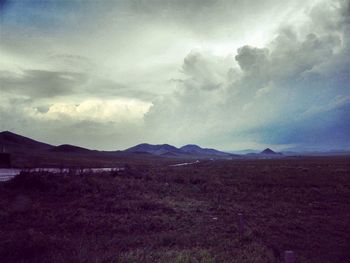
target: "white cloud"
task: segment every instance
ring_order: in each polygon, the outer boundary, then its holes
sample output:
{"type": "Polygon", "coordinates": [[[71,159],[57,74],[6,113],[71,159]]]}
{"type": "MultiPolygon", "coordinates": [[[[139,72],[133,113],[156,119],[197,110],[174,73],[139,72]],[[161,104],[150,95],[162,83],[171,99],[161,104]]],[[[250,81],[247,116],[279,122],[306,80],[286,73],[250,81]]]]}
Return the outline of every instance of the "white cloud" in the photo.
{"type": "Polygon", "coordinates": [[[68,118],[77,121],[113,122],[115,123],[126,122],[142,122],[144,114],[148,112],[152,104],[147,102],[125,99],[103,100],[91,99],[76,103],[58,102],[49,106],[47,112],[41,112],[38,108],[28,107],[25,110],[29,117],[42,120],[60,120],[68,118]]]}

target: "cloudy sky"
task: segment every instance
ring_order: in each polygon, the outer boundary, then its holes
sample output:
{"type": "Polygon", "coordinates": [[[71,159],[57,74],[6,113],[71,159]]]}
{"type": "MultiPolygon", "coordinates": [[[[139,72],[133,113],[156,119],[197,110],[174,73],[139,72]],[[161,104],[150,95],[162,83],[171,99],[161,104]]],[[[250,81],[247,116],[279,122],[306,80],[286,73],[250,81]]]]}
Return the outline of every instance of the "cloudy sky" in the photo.
{"type": "Polygon", "coordinates": [[[0,130],[8,130],[53,144],[68,143],[96,149],[123,149],[142,142],[172,144],[176,146],[192,143],[223,150],[260,149],[269,146],[277,150],[311,150],[350,149],[350,5],[348,0],[152,0],[0,0],[0,130]]]}

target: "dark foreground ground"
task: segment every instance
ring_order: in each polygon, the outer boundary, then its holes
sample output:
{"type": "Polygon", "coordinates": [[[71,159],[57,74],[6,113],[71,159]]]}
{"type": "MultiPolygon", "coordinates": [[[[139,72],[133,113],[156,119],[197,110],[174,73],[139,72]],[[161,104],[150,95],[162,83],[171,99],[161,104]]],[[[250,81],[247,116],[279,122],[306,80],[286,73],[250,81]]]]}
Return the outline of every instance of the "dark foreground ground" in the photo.
{"type": "Polygon", "coordinates": [[[283,251],[291,249],[297,253],[297,262],[312,262],[346,263],[350,261],[350,158],[333,157],[298,159],[209,161],[188,166],[170,167],[166,164],[131,164],[125,171],[91,175],[57,175],[41,173],[19,175],[11,181],[0,184],[0,262],[208,262],[282,262],[283,251]],[[240,239],[237,230],[237,215],[240,211],[244,213],[247,224],[244,236],[240,239]]]}

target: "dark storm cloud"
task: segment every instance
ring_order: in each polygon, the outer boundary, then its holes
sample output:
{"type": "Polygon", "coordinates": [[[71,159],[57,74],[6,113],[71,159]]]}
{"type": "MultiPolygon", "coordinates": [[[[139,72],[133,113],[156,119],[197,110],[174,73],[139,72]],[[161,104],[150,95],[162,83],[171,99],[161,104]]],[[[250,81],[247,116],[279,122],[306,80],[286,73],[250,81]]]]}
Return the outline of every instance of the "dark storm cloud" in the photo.
{"type": "Polygon", "coordinates": [[[299,39],[293,31],[289,28],[284,28],[274,40],[271,44],[271,51],[265,47],[264,49],[247,46],[239,48],[235,58],[243,71],[255,75],[255,77],[262,76],[270,78],[300,77],[302,73],[310,71],[315,67],[323,63],[333,55],[335,48],[341,44],[340,36],[330,34],[323,36],[319,36],[313,33],[308,34],[304,39],[299,39]]]}
{"type": "MultiPolygon", "coordinates": [[[[348,118],[350,106],[348,81],[350,72],[349,49],[348,20],[342,18],[343,8],[333,10],[336,16],[321,21],[319,15],[325,12],[324,8],[318,6],[313,11],[312,21],[315,23],[314,30],[302,37],[296,33],[292,27],[286,27],[282,28],[276,38],[272,41],[268,51],[250,47],[243,47],[239,49],[236,58],[242,70],[246,73],[250,73],[246,80],[256,80],[261,84],[272,81],[277,89],[272,93],[275,97],[274,103],[282,101],[283,95],[281,89],[288,93],[290,98],[281,105],[274,108],[284,114],[276,122],[258,126],[256,135],[262,141],[274,144],[281,144],[285,143],[301,145],[312,147],[323,145],[323,151],[328,147],[349,147],[349,142],[350,127],[348,118]]],[[[348,2],[342,1],[342,6],[348,6],[348,2]]],[[[257,103],[252,107],[259,107],[257,103]]],[[[262,109],[267,110],[266,106],[262,109]]]]}
{"type": "Polygon", "coordinates": [[[231,37],[238,34],[245,37],[252,28],[256,29],[255,25],[256,21],[267,24],[271,21],[271,16],[278,17],[280,13],[291,7],[300,5],[303,1],[298,0],[292,1],[286,1],[268,0],[264,1],[248,0],[237,0],[233,1],[227,0],[180,0],[176,1],[168,0],[132,0],[126,2],[126,8],[132,17],[135,14],[142,17],[146,17],[152,21],[159,21],[171,25],[175,25],[193,33],[201,37],[212,36],[210,37],[219,36],[231,37]]]}
{"type": "Polygon", "coordinates": [[[347,115],[349,112],[349,87],[348,82],[350,74],[348,20],[343,18],[343,8],[349,5],[343,1],[340,7],[317,6],[312,10],[309,24],[301,28],[283,24],[273,39],[263,48],[246,45],[238,48],[235,59],[242,72],[240,72],[219,58],[213,58],[202,52],[192,52],[185,58],[182,69],[189,78],[177,82],[178,90],[174,97],[154,106],[147,117],[155,123],[164,123],[169,116],[160,112],[171,112],[171,120],[181,115],[181,119],[166,124],[165,128],[181,134],[190,126],[195,128],[193,138],[202,141],[207,134],[217,138],[224,138],[230,130],[232,140],[253,138],[258,143],[304,145],[308,147],[320,145],[324,147],[350,147],[345,142],[349,140],[350,128],[347,115]],[[221,89],[207,93],[207,83],[220,83],[221,89]],[[324,22],[319,19],[320,14],[328,14],[324,22]]]}
{"type": "Polygon", "coordinates": [[[239,48],[237,52],[238,53],[235,58],[243,71],[252,72],[258,72],[264,69],[267,65],[269,52],[266,48],[264,49],[247,46],[242,46],[244,47],[239,48]]]}
{"type": "Polygon", "coordinates": [[[20,74],[16,74],[9,72],[0,72],[0,87],[2,93],[8,93],[26,95],[34,99],[45,98],[50,98],[65,95],[72,94],[77,87],[82,84],[86,81],[86,77],[82,74],[78,73],[66,72],[61,72],[38,70],[25,70],[20,74]]]}
{"type": "Polygon", "coordinates": [[[226,67],[226,62],[219,63],[209,54],[203,54],[199,52],[193,51],[184,58],[184,60],[182,68],[182,72],[190,78],[182,81],[188,87],[198,88],[204,90],[211,90],[220,88],[227,76],[226,67]]]}
{"type": "Polygon", "coordinates": [[[258,144],[311,144],[340,145],[347,140],[348,118],[350,52],[349,1],[303,0],[290,1],[220,0],[198,0],[60,1],[58,8],[53,8],[56,1],[51,0],[46,3],[38,1],[19,1],[9,9],[2,26],[0,64],[5,73],[0,76],[1,86],[0,110],[4,113],[1,123],[35,133],[35,128],[25,123],[35,122],[36,130],[44,129],[56,141],[64,137],[60,131],[70,129],[75,139],[83,145],[95,148],[91,130],[106,138],[99,147],[118,137],[132,145],[140,138],[151,143],[196,143],[230,150],[243,141],[258,144]],[[17,121],[10,117],[12,111],[17,117],[17,121]],[[333,139],[336,133],[340,139],[333,139]]]}
{"type": "MultiPolygon", "coordinates": [[[[190,1],[186,0],[179,0],[175,1],[171,0],[130,0],[127,5],[133,12],[157,14],[161,16],[170,15],[170,18],[184,19],[188,19],[189,21],[198,20],[199,18],[206,17],[210,20],[224,20],[228,18],[224,16],[217,16],[217,12],[223,13],[227,15],[237,15],[240,13],[244,13],[253,16],[258,12],[267,8],[277,6],[279,5],[279,1],[273,0],[262,1],[248,0],[238,0],[234,1],[220,0],[194,0],[190,1]]],[[[248,16],[244,19],[248,20],[248,16]]]]}
{"type": "Polygon", "coordinates": [[[114,81],[106,79],[96,78],[90,78],[85,86],[79,90],[81,94],[85,94],[86,96],[91,95],[101,98],[106,98],[104,99],[118,97],[131,98],[135,98],[143,100],[150,100],[156,96],[156,93],[146,90],[138,89],[132,86],[114,81]]]}
{"type": "Polygon", "coordinates": [[[264,127],[259,127],[259,129],[250,131],[267,143],[277,144],[281,143],[282,144],[286,142],[297,145],[300,149],[315,149],[322,150],[345,149],[350,147],[350,115],[348,114],[350,110],[350,100],[346,104],[328,111],[323,111],[300,120],[295,120],[281,121],[278,123],[264,127]]]}

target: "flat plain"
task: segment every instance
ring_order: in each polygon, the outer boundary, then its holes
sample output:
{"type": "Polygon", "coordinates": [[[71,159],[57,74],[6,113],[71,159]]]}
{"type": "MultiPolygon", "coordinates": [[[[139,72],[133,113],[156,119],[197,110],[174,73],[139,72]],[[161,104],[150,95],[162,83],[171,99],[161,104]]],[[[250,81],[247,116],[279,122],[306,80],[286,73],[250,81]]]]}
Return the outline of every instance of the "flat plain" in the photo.
{"type": "Polygon", "coordinates": [[[79,174],[78,170],[74,172],[53,174],[46,172],[22,173],[10,181],[0,183],[0,258],[2,262],[240,262],[283,262],[283,251],[294,250],[298,262],[323,263],[350,262],[350,157],[335,157],[306,157],[259,160],[227,160],[205,161],[183,166],[170,166],[171,161],[161,158],[136,162],[123,160],[125,169],[119,171],[79,174]],[[245,225],[244,235],[239,237],[237,225],[237,213],[243,213],[245,225]]]}

